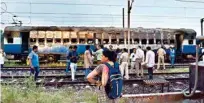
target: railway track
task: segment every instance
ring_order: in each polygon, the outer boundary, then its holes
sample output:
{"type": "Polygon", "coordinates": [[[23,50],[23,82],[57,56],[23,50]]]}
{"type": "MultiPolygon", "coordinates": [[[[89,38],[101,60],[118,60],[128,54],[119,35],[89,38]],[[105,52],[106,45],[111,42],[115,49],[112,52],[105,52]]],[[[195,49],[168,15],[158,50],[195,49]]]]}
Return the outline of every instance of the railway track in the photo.
{"type": "MultiPolygon", "coordinates": [[[[6,66],[2,68],[1,71],[21,71],[19,70],[23,71],[27,71],[30,70],[30,67],[26,66],[22,66],[12,67],[6,66]]],[[[67,66],[60,66],[58,67],[40,67],[41,71],[49,71],[53,70],[60,71],[64,71],[66,67],[67,66]]],[[[183,64],[175,64],[175,67],[173,68],[188,68],[189,66],[189,64],[185,64],[187,63],[183,64]]],[[[83,70],[85,69],[81,66],[78,66],[77,70],[83,70]]],[[[167,69],[172,67],[170,66],[172,65],[167,64],[166,67],[167,69]]],[[[95,68],[97,66],[93,66],[91,69],[95,68]]],[[[157,66],[158,65],[155,65],[155,69],[157,66]]],[[[163,65],[159,66],[162,67],[162,66],[163,65]]]]}
{"type": "MultiPolygon", "coordinates": [[[[50,86],[55,86],[70,85],[91,85],[88,81],[84,80],[77,79],[76,81],[72,81],[68,79],[63,78],[65,79],[60,78],[62,79],[50,78],[42,78],[44,79],[40,78],[42,79],[38,79],[36,82],[37,85],[50,86]]],[[[15,78],[11,79],[11,78],[9,79],[1,79],[1,84],[8,85],[15,85],[17,84],[22,85],[26,84],[25,80],[26,81],[25,77],[24,79],[19,79],[15,78]]],[[[124,80],[124,84],[129,84],[140,83],[144,82],[142,81],[147,79],[130,79],[128,80],[124,80]]],[[[171,82],[181,80],[179,81],[188,80],[190,79],[188,77],[184,77],[182,78],[168,78],[164,79],[167,80],[171,82]]]]}
{"type": "MultiPolygon", "coordinates": [[[[36,81],[36,84],[40,85],[51,86],[49,85],[57,86],[68,85],[85,84],[89,84],[84,77],[85,77],[84,74],[78,74],[75,76],[76,80],[77,81],[71,81],[71,75],[41,75],[39,76],[39,80],[36,81]]],[[[180,80],[188,80],[189,78],[189,76],[187,72],[182,72],[184,73],[154,73],[154,78],[161,79],[165,79],[169,81],[180,80]]],[[[28,75],[24,76],[20,75],[19,76],[15,75],[1,75],[1,84],[25,84],[24,81],[31,76],[28,75]]],[[[136,78],[136,74],[132,73],[130,73],[130,79],[128,80],[124,80],[125,85],[126,84],[135,83],[140,83],[144,80],[148,78],[148,74],[146,73],[144,73],[144,78],[136,78]]]]}
{"type": "MultiPolygon", "coordinates": [[[[69,73],[68,75],[64,74],[51,74],[47,75],[42,72],[40,72],[39,77],[40,78],[71,78],[71,74],[69,73]]],[[[18,74],[18,72],[16,73],[15,71],[13,74],[13,72],[10,74],[8,74],[4,75],[6,74],[1,74],[1,78],[26,78],[30,77],[30,72],[26,72],[26,74],[22,75],[18,74]]],[[[172,76],[183,75],[187,75],[190,73],[188,72],[176,72],[174,73],[154,73],[154,75],[159,76],[172,76]]],[[[74,76],[77,78],[80,78],[85,77],[84,73],[78,73],[74,76]]],[[[132,77],[136,76],[136,74],[134,73],[130,73],[129,76],[132,77]]],[[[145,76],[149,75],[147,74],[149,73],[144,73],[145,76]]]]}

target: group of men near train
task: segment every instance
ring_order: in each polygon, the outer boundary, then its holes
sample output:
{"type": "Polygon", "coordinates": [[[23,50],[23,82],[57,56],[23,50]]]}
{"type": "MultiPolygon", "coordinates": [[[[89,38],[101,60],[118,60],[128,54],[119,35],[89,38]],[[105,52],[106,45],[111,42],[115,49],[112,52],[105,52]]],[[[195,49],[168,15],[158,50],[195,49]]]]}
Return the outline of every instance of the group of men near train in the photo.
{"type": "MultiPolygon", "coordinates": [[[[129,73],[130,73],[128,68],[130,62],[130,71],[135,71],[137,77],[139,78],[143,78],[144,76],[144,69],[146,68],[148,71],[149,79],[153,79],[153,69],[155,66],[155,53],[151,50],[151,46],[146,48],[146,53],[139,45],[138,47],[133,49],[133,51],[129,56],[127,49],[125,48],[121,50],[117,49],[118,50],[114,50],[112,45],[109,46],[109,48],[104,48],[103,45],[97,45],[96,48],[97,49],[94,53],[91,49],[89,45],[87,45],[84,54],[84,73],[86,78],[91,71],[94,65],[94,59],[96,56],[97,64],[97,65],[102,64],[101,60],[103,55],[103,51],[107,50],[114,51],[114,55],[115,61],[117,61],[120,65],[120,70],[125,79],[129,79],[129,73]]],[[[77,46],[70,46],[67,55],[67,66],[65,71],[67,75],[71,70],[71,77],[72,81],[75,81],[75,76],[77,68],[77,63],[79,59],[80,58],[78,53],[77,52],[77,46]]],[[[37,46],[33,46],[33,48],[32,52],[28,55],[30,67],[32,68],[31,73],[35,75],[35,80],[37,80],[38,75],[40,71],[39,64],[39,58],[37,52],[38,52],[38,48],[37,46]]],[[[156,54],[158,57],[158,62],[156,70],[159,70],[161,64],[163,65],[163,69],[166,69],[165,64],[166,52],[163,47],[162,47],[157,50],[156,54]]],[[[170,49],[170,56],[171,66],[174,67],[175,57],[175,50],[172,46],[170,49]]]]}
{"type": "MultiPolygon", "coordinates": [[[[130,63],[130,67],[131,67],[130,71],[134,71],[135,68],[136,70],[136,75],[139,79],[140,78],[144,77],[144,69],[145,67],[148,71],[149,75],[149,79],[153,79],[153,69],[155,65],[155,54],[151,49],[151,47],[147,47],[146,50],[146,56],[145,53],[142,49],[141,46],[136,47],[138,48],[133,49],[133,52],[129,55],[126,48],[122,49],[122,51],[118,49],[116,50],[114,50],[112,45],[109,46],[109,48],[104,48],[103,45],[97,45],[96,48],[97,49],[94,53],[91,49],[89,45],[87,45],[84,54],[84,61],[85,77],[87,77],[89,73],[90,73],[94,63],[94,59],[96,56],[97,64],[98,65],[102,63],[101,61],[103,52],[105,50],[115,51],[114,52],[115,54],[113,55],[118,63],[120,64],[120,70],[125,79],[129,79],[129,71],[128,66],[129,68],[129,61],[130,63]]],[[[69,47],[69,53],[67,53],[67,65],[66,72],[67,74],[70,69],[71,71],[72,78],[73,82],[75,80],[75,76],[77,65],[77,61],[79,58],[79,56],[77,52],[77,46],[72,47],[69,47]]],[[[165,60],[166,52],[163,47],[159,48],[156,54],[158,55],[158,60],[157,69],[155,70],[159,70],[160,68],[160,64],[164,65],[163,66],[163,69],[165,69],[165,60]]],[[[170,58],[172,67],[174,66],[175,56],[175,49],[171,47],[170,52],[170,58]]]]}
{"type": "MultiPolygon", "coordinates": [[[[148,46],[146,49],[146,53],[142,50],[141,46],[139,46],[133,50],[129,57],[129,55],[127,50],[125,47],[121,52],[118,48],[115,52],[112,45],[109,46],[109,48],[104,48],[103,45],[97,45],[97,49],[94,53],[91,49],[89,45],[87,45],[83,56],[84,60],[84,65],[85,79],[86,79],[91,83],[96,85],[100,87],[99,91],[98,92],[98,97],[99,103],[117,103],[119,98],[122,94],[123,78],[125,79],[129,79],[129,71],[128,67],[130,61],[131,65],[131,70],[132,72],[135,67],[136,71],[136,76],[140,78],[144,76],[144,72],[143,71],[145,67],[148,71],[148,73],[149,79],[153,79],[153,69],[155,65],[155,53],[150,49],[152,48],[148,46]],[[97,65],[94,70],[90,69],[94,66],[94,57],[96,57],[97,63],[97,65]],[[96,79],[99,75],[100,79],[98,80],[96,79]]],[[[77,46],[72,46],[74,47],[69,46],[69,51],[67,54],[67,65],[66,72],[67,74],[70,70],[71,72],[71,77],[72,81],[75,81],[75,76],[77,67],[77,63],[80,57],[79,56],[77,52],[77,46]]],[[[40,71],[39,65],[38,48],[37,46],[33,46],[33,50],[28,56],[30,64],[31,69],[31,73],[34,74],[34,79],[37,80],[38,75],[40,71]]],[[[161,61],[163,65],[163,69],[165,69],[164,59],[166,54],[165,50],[161,47],[162,48],[159,48],[156,54],[158,55],[158,65],[156,70],[160,69],[160,63],[161,61]]],[[[171,47],[170,53],[170,57],[172,65],[173,67],[174,62],[175,61],[171,59],[175,59],[175,50],[171,47]]]]}
{"type": "MultiPolygon", "coordinates": [[[[156,70],[160,69],[160,65],[162,62],[163,68],[164,69],[165,69],[165,65],[164,60],[165,60],[166,52],[162,47],[158,49],[156,53],[151,50],[151,47],[147,47],[145,52],[142,50],[141,46],[137,46],[139,47],[133,49],[133,51],[129,56],[128,51],[125,47],[122,51],[118,49],[114,50],[112,45],[109,46],[109,48],[104,48],[103,45],[97,45],[96,47],[96,51],[91,50],[90,46],[88,45],[87,44],[83,57],[84,70],[85,78],[86,79],[91,83],[101,87],[98,93],[99,99],[99,103],[116,103],[122,92],[123,78],[126,79],[130,79],[129,74],[129,61],[130,63],[130,71],[134,71],[136,68],[135,72],[137,77],[139,78],[143,78],[144,76],[144,69],[147,69],[149,79],[153,79],[153,70],[155,66],[155,56],[158,56],[158,62],[156,70]],[[98,80],[94,79],[99,76],[101,78],[98,80]],[[98,65],[92,70],[94,64],[98,65]],[[95,63],[94,58],[96,58],[97,62],[95,63]]],[[[65,72],[68,73],[71,71],[71,77],[72,81],[75,81],[75,76],[77,68],[77,63],[79,59],[80,58],[78,53],[77,52],[77,46],[70,46],[67,55],[67,66],[65,72]]],[[[37,46],[33,46],[33,50],[29,53],[28,57],[31,70],[31,74],[34,74],[34,79],[36,82],[40,69],[38,52],[38,48],[37,46]]],[[[170,59],[172,67],[174,66],[175,56],[175,49],[171,47],[170,50],[170,59]]],[[[1,50],[0,51],[0,59],[1,68],[2,68],[4,63],[2,61],[3,61],[2,57],[6,54],[1,50]]]]}

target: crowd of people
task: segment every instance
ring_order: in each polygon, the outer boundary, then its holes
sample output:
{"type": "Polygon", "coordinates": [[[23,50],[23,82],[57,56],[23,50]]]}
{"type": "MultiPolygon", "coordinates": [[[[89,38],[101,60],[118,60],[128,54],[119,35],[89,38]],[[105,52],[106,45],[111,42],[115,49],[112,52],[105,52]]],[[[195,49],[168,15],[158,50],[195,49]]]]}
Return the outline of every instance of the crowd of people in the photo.
{"type": "MultiPolygon", "coordinates": [[[[94,63],[98,65],[103,64],[102,60],[103,54],[103,52],[108,50],[114,52],[114,54],[110,56],[114,57],[115,62],[118,62],[119,64],[120,69],[121,73],[124,77],[124,79],[130,79],[129,75],[130,71],[133,71],[136,75],[136,77],[141,78],[145,77],[144,76],[144,71],[145,67],[147,69],[149,74],[149,78],[151,78],[152,70],[154,67],[156,71],[160,69],[160,65],[162,65],[163,69],[166,69],[165,66],[166,50],[162,47],[161,47],[156,51],[158,52],[153,52],[150,47],[144,48],[147,50],[142,49],[140,45],[132,50],[131,54],[128,54],[128,50],[126,48],[122,49],[118,49],[114,50],[112,45],[108,46],[110,47],[105,49],[103,45],[98,45],[96,46],[96,50],[92,50],[88,44],[85,48],[84,56],[84,65],[83,65],[85,77],[89,76],[88,75],[91,71],[94,65],[94,63]],[[155,56],[158,56],[158,63],[156,69],[155,66],[155,56]],[[129,66],[130,64],[130,68],[129,70],[129,66]],[[97,60],[96,61],[96,62],[93,61],[97,60]]],[[[77,68],[77,63],[79,59],[80,58],[78,53],[77,52],[77,46],[70,46],[68,51],[67,54],[67,66],[65,70],[65,71],[67,75],[70,71],[71,73],[71,77],[72,81],[75,81],[75,76],[77,68]]],[[[33,48],[31,52],[30,52],[28,56],[29,62],[30,67],[32,68],[30,73],[35,75],[35,80],[36,80],[40,71],[39,65],[38,48],[37,46],[33,46],[33,48]]],[[[171,66],[174,67],[176,53],[175,55],[175,48],[171,47],[170,48],[169,58],[171,66]]],[[[2,69],[4,64],[4,59],[6,55],[1,48],[0,53],[0,64],[2,69]]]]}
{"type": "MultiPolygon", "coordinates": [[[[143,78],[144,76],[144,70],[145,68],[148,69],[149,73],[150,76],[152,71],[152,70],[155,66],[155,56],[158,56],[158,62],[156,70],[159,70],[161,64],[163,65],[163,69],[167,69],[165,67],[165,61],[164,63],[166,56],[166,52],[163,47],[159,48],[157,52],[156,53],[151,50],[151,47],[147,47],[145,51],[139,45],[138,47],[133,49],[133,51],[129,56],[128,52],[129,51],[125,48],[121,50],[119,49],[114,50],[112,45],[109,46],[109,48],[104,48],[103,45],[97,45],[95,51],[91,49],[89,45],[87,45],[84,54],[84,73],[86,78],[92,69],[94,64],[94,60],[96,60],[96,64],[98,65],[103,64],[102,60],[103,52],[109,50],[109,51],[113,51],[115,53],[112,55],[110,55],[114,58],[115,62],[118,62],[120,66],[119,65],[121,73],[124,77],[124,79],[129,79],[129,72],[135,70],[135,73],[138,78],[143,78]],[[130,71],[129,68],[129,63],[130,65],[130,71]]],[[[73,82],[75,79],[75,75],[77,66],[77,62],[79,58],[79,56],[77,52],[77,46],[72,47],[69,47],[69,51],[67,54],[67,64],[66,73],[70,70],[71,70],[72,78],[73,82]]],[[[174,67],[175,57],[175,49],[171,47],[170,52],[170,58],[172,67],[174,67]]],[[[152,78],[151,76],[148,78],[152,78]]]]}
{"type": "MultiPolygon", "coordinates": [[[[91,83],[101,87],[100,90],[100,94],[99,92],[101,102],[107,103],[112,102],[117,102],[117,98],[121,95],[123,79],[130,79],[129,73],[135,70],[136,77],[141,78],[145,77],[144,76],[144,70],[145,68],[148,72],[148,77],[149,79],[153,79],[153,71],[155,67],[155,57],[158,56],[158,62],[156,70],[159,70],[162,63],[164,70],[165,68],[166,70],[164,60],[165,62],[166,54],[167,54],[163,47],[159,48],[156,53],[148,46],[145,51],[139,46],[133,49],[133,52],[130,54],[128,54],[128,50],[125,48],[121,50],[119,49],[114,50],[112,45],[109,46],[109,48],[104,48],[103,45],[97,45],[96,48],[98,50],[92,50],[88,44],[85,48],[86,49],[83,56],[84,62],[83,68],[84,68],[85,79],[89,81],[91,83]],[[97,66],[92,70],[93,69],[95,60],[97,60],[96,62],[97,66]],[[96,77],[98,77],[101,79],[96,79],[96,77]],[[129,63],[130,65],[130,72],[129,69],[129,63]]],[[[80,58],[78,53],[77,50],[77,46],[70,46],[68,51],[67,54],[67,66],[65,70],[65,71],[67,75],[70,71],[71,73],[71,77],[72,81],[76,81],[75,77],[77,68],[77,63],[80,58]]],[[[38,48],[37,46],[33,46],[32,51],[28,54],[29,63],[31,70],[31,74],[35,75],[34,76],[34,80],[37,80],[40,69],[38,52],[38,48]]],[[[174,67],[175,57],[175,50],[172,46],[170,49],[170,58],[172,67],[174,67]]],[[[3,51],[1,49],[0,54],[0,59],[2,59],[3,55],[5,55],[3,51]]],[[[2,68],[4,63],[0,62],[2,68]]]]}

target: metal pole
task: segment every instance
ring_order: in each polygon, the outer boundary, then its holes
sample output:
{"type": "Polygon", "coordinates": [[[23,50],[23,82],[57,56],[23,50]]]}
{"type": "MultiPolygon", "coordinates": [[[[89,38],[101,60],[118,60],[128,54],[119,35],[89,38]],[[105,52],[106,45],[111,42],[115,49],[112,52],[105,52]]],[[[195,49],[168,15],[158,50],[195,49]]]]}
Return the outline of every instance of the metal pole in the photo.
{"type": "Polygon", "coordinates": [[[130,0],[128,0],[128,54],[130,54],[130,0]]]}
{"type": "Polygon", "coordinates": [[[125,29],[124,31],[125,27],[125,12],[123,7],[122,11],[123,19],[122,17],[123,21],[123,30],[124,42],[125,48],[126,46],[126,35],[125,37],[126,33],[125,35],[125,29]]]}
{"type": "Polygon", "coordinates": [[[125,27],[125,21],[124,12],[124,8],[122,8],[123,21],[123,30],[125,27]]]}
{"type": "Polygon", "coordinates": [[[204,18],[202,18],[201,21],[201,36],[203,36],[203,24],[204,18]]]}

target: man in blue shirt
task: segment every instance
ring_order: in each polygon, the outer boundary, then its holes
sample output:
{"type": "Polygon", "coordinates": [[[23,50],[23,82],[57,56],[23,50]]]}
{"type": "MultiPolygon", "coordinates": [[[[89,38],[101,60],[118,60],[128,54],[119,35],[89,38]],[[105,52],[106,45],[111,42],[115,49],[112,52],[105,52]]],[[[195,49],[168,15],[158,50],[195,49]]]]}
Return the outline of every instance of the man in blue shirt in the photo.
{"type": "Polygon", "coordinates": [[[34,74],[34,79],[36,82],[39,72],[40,72],[39,63],[39,57],[37,53],[38,51],[38,47],[37,46],[33,46],[33,50],[31,52],[28,56],[29,62],[31,69],[30,67],[31,71],[31,74],[34,74]]]}
{"type": "Polygon", "coordinates": [[[77,67],[77,62],[79,58],[77,51],[77,46],[73,46],[75,47],[73,48],[72,52],[70,52],[68,57],[70,60],[71,64],[70,65],[72,77],[72,81],[76,80],[75,79],[75,74],[77,67]]]}
{"type": "Polygon", "coordinates": [[[175,49],[172,47],[170,47],[170,55],[171,67],[174,68],[175,58],[175,49]]]}

